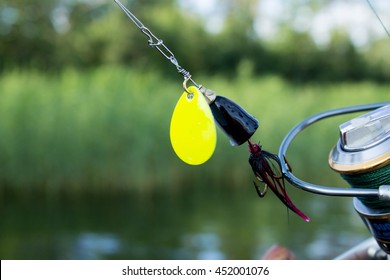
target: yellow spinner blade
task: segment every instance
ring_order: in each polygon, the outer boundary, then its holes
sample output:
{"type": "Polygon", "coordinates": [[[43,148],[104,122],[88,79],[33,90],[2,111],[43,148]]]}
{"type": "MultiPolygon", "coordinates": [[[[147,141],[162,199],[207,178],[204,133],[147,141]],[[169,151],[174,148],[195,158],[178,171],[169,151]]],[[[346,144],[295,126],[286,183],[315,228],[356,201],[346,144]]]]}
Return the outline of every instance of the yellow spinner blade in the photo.
{"type": "Polygon", "coordinates": [[[205,99],[196,87],[192,86],[187,89],[189,91],[183,93],[176,105],[172,117],[170,127],[170,138],[173,149],[179,158],[186,163],[192,165],[199,165],[207,161],[212,155],[215,149],[216,143],[216,129],[212,113],[208,104],[205,99]]]}

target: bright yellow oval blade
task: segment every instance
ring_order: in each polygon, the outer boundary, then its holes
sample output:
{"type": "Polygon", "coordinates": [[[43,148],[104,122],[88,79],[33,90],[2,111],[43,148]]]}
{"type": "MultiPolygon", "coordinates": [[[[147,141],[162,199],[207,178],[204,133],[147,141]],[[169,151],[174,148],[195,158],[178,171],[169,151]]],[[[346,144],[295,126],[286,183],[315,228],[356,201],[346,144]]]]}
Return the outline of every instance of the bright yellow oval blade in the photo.
{"type": "Polygon", "coordinates": [[[196,87],[192,86],[187,89],[190,93],[184,92],[177,103],[173,112],[170,127],[170,138],[172,146],[177,156],[187,164],[198,165],[207,161],[213,154],[216,144],[216,129],[212,113],[208,104],[196,87]]]}

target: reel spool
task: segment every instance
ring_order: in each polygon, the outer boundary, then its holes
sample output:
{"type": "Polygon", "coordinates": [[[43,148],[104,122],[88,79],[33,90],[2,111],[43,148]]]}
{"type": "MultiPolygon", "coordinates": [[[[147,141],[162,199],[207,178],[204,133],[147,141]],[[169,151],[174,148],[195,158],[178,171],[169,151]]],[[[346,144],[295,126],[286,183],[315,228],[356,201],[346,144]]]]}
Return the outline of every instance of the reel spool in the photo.
{"type": "MultiPolygon", "coordinates": [[[[382,185],[390,185],[390,105],[388,105],[356,118],[340,125],[340,138],[338,142],[331,152],[329,158],[329,164],[332,169],[339,173],[350,184],[352,188],[366,188],[377,189],[382,185]]],[[[381,248],[388,254],[390,254],[390,201],[382,201],[375,198],[355,197],[354,202],[355,209],[363,220],[381,248]]]]}

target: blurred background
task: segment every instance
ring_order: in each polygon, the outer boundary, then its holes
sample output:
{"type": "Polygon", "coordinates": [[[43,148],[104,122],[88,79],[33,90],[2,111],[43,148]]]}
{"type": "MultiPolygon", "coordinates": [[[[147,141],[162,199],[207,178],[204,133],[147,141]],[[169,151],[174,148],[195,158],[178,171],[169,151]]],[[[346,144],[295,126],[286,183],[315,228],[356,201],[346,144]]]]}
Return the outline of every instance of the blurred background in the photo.
{"type": "MultiPolygon", "coordinates": [[[[147,39],[112,0],[72,0],[8,1],[0,0],[0,259],[258,259],[275,243],[291,248],[298,259],[331,259],[370,235],[354,211],[351,198],[326,197],[305,193],[287,185],[292,201],[313,220],[308,224],[285,208],[271,192],[261,200],[253,188],[254,177],[249,166],[247,146],[233,147],[219,129],[216,151],[208,162],[200,166],[188,166],[175,156],[169,140],[170,116],[182,92],[182,78],[173,66],[147,44],[147,39]]],[[[261,125],[252,139],[261,143],[266,150],[277,153],[281,142],[290,129],[305,118],[322,111],[347,106],[390,100],[390,39],[365,0],[336,1],[312,0],[214,0],[210,1],[162,0],[122,0],[124,4],[172,50],[181,65],[192,73],[196,81],[237,102],[258,119],[261,125]]],[[[327,157],[339,136],[337,126],[356,115],[349,115],[324,121],[302,133],[293,143],[286,155],[296,177],[321,185],[347,187],[346,183],[328,167],[327,157]]],[[[386,27],[390,29],[390,1],[371,0],[386,27]]]]}

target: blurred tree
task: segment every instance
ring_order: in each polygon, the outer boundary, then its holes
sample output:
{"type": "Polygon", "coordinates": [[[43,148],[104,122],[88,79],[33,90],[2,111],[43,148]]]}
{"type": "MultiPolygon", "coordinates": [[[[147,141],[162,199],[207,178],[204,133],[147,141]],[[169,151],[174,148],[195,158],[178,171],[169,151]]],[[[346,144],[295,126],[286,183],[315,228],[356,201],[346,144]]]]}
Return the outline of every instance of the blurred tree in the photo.
{"type": "Polygon", "coordinates": [[[390,43],[388,38],[383,39],[375,41],[370,48],[363,53],[363,58],[365,62],[366,66],[366,74],[367,78],[373,79],[379,81],[388,83],[390,75],[390,58],[388,54],[389,52],[389,45],[390,43]]]}
{"type": "Polygon", "coordinates": [[[255,37],[254,24],[256,19],[256,15],[258,0],[244,0],[240,1],[228,0],[219,0],[217,5],[223,10],[225,10],[225,19],[224,32],[231,33],[235,35],[242,36],[247,36],[247,38],[251,38],[255,37]]]}
{"type": "Polygon", "coordinates": [[[320,54],[311,37],[306,33],[302,33],[294,31],[287,27],[283,29],[283,33],[276,42],[270,45],[275,57],[275,64],[271,66],[274,72],[282,74],[285,78],[296,80],[309,80],[317,78],[325,69],[320,69],[321,65],[318,65],[318,61],[320,54]]]}
{"type": "Polygon", "coordinates": [[[49,69],[61,67],[61,63],[68,61],[73,62],[72,56],[68,56],[65,60],[61,59],[63,51],[67,52],[69,46],[63,45],[64,41],[62,36],[66,36],[70,37],[79,26],[83,26],[99,16],[99,9],[104,6],[95,1],[79,1],[53,0],[31,1],[16,0],[11,3],[0,5],[0,13],[5,16],[0,21],[0,52],[1,63],[0,67],[3,69],[9,66],[25,66],[49,69]]]}
{"type": "Polygon", "coordinates": [[[331,69],[327,72],[323,72],[320,78],[324,80],[358,80],[365,79],[367,73],[365,64],[361,56],[357,51],[355,46],[353,45],[345,31],[337,30],[331,34],[331,42],[327,48],[321,53],[320,64],[324,69],[331,69]]]}
{"type": "MultiPolygon", "coordinates": [[[[122,2],[127,6],[172,50],[182,66],[193,73],[199,72],[235,75],[240,67],[251,64],[250,69],[252,74],[276,73],[295,80],[317,79],[322,80],[359,79],[369,78],[384,81],[390,77],[386,55],[379,43],[373,46],[376,51],[369,51],[362,55],[351,42],[347,35],[340,30],[333,33],[330,45],[320,48],[315,44],[307,28],[295,29],[294,20],[302,6],[314,13],[330,3],[324,0],[290,0],[283,4],[290,10],[289,16],[282,15],[278,33],[274,40],[269,42],[259,37],[254,29],[258,14],[258,6],[261,0],[216,0],[218,9],[223,15],[223,25],[220,33],[208,33],[200,16],[185,10],[181,10],[177,0],[130,0],[122,2]]],[[[176,71],[165,71],[169,67],[173,67],[167,60],[152,51],[147,45],[147,39],[116,5],[113,1],[93,0],[43,0],[35,2],[18,0],[7,3],[0,3],[0,71],[12,67],[32,67],[44,70],[61,69],[68,66],[83,68],[94,67],[108,63],[132,65],[134,67],[149,69],[156,68],[173,76],[176,71]]]]}
{"type": "Polygon", "coordinates": [[[45,0],[34,2],[20,0],[16,0],[9,3],[4,3],[0,4],[0,14],[2,15],[0,21],[0,63],[2,68],[14,64],[18,65],[27,63],[31,66],[38,65],[47,65],[52,63],[51,59],[51,55],[54,49],[54,44],[53,39],[55,36],[55,31],[50,19],[51,12],[56,4],[53,0],[45,0]]]}

